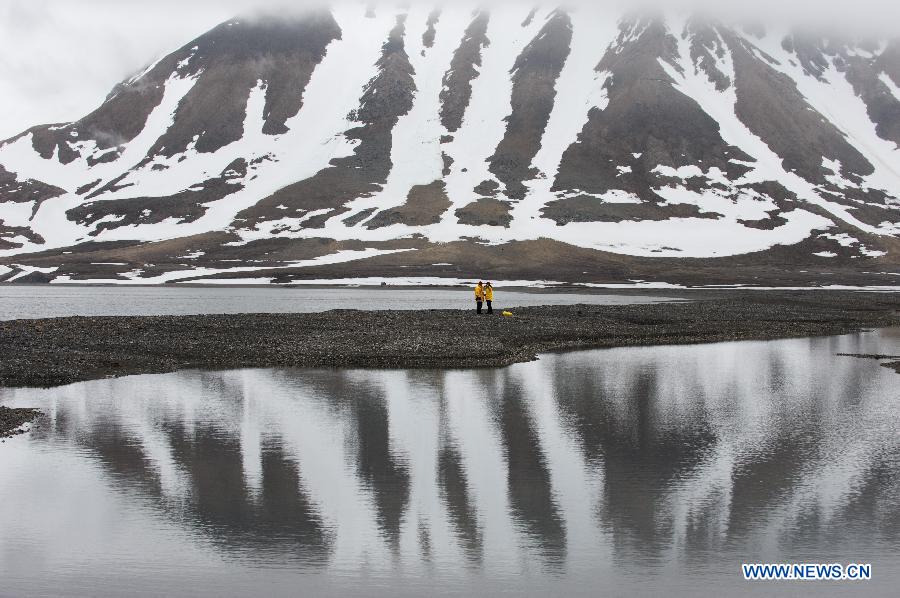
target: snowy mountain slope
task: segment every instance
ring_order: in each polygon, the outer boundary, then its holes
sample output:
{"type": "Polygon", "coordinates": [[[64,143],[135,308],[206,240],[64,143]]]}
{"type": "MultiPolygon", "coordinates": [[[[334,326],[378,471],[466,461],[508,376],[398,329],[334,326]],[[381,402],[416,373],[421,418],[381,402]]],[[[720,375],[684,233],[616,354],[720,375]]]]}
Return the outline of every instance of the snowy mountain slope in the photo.
{"type": "Polygon", "coordinates": [[[709,282],[785,280],[772,269],[793,269],[795,282],[815,283],[840,277],[886,284],[897,271],[900,243],[900,40],[836,40],[787,30],[737,27],[679,14],[618,14],[605,7],[536,8],[504,4],[488,11],[474,4],[435,8],[416,2],[410,7],[341,5],[301,15],[269,15],[229,20],[117,86],[97,110],[76,123],[34,127],[0,146],[0,280],[79,280],[166,281],[239,273],[284,281],[312,276],[406,275],[401,266],[422,276],[463,276],[476,255],[495,276],[589,282],[709,278],[709,282]],[[499,259],[508,250],[544,268],[499,259]],[[742,264],[748,276],[735,278],[735,262],[742,264]]]}

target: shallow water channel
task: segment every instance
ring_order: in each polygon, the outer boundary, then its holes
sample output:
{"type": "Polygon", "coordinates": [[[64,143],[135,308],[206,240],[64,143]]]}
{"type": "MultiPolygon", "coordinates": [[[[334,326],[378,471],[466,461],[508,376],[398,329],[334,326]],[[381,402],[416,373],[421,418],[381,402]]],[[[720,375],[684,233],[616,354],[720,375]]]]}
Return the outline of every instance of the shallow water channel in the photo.
{"type": "Polygon", "coordinates": [[[470,595],[699,595],[846,594],[893,595],[900,582],[900,378],[876,360],[839,356],[835,353],[900,354],[900,329],[825,338],[618,349],[543,355],[540,360],[496,370],[435,371],[253,370],[146,375],[81,383],[59,389],[0,389],[2,405],[42,408],[47,414],[30,433],[0,445],[0,594],[19,595],[470,595]],[[739,569],[742,562],[871,562],[874,576],[869,582],[745,582],[739,569]]]}
{"type": "MultiPolygon", "coordinates": [[[[175,286],[131,287],[123,286],[69,287],[65,286],[0,284],[0,320],[47,318],[74,316],[133,316],[212,314],[321,312],[333,309],[390,310],[453,309],[475,309],[473,291],[468,289],[426,288],[361,288],[249,287],[191,287],[175,286]]],[[[611,294],[543,292],[525,292],[497,287],[496,292],[496,307],[586,304],[612,305],[652,303],[673,300],[652,294],[611,294]]]]}

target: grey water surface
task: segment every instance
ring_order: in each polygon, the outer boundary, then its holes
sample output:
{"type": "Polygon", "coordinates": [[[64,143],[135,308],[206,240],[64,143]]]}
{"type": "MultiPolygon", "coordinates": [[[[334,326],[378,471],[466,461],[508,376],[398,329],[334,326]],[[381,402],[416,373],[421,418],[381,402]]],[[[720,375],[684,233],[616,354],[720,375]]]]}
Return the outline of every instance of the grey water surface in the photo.
{"type": "Polygon", "coordinates": [[[282,370],[194,371],[99,380],[55,389],[0,389],[0,404],[43,409],[46,414],[29,434],[0,443],[0,594],[90,596],[153,595],[578,596],[895,595],[900,579],[900,376],[874,360],[835,355],[839,353],[900,354],[900,329],[887,329],[837,337],[601,350],[548,355],[503,369],[439,371],[282,370]],[[866,582],[746,582],[740,572],[742,562],[871,562],[873,579],[866,582]]]}
{"type": "MultiPolygon", "coordinates": [[[[425,288],[421,289],[234,287],[229,288],[168,286],[143,287],[109,286],[0,285],[0,320],[47,318],[73,316],[113,316],[315,312],[337,309],[391,310],[428,309],[461,309],[474,308],[473,291],[465,289],[425,288]]],[[[569,305],[577,303],[612,305],[650,303],[671,300],[655,295],[543,293],[513,291],[497,287],[495,306],[500,307],[547,305],[569,305]]]]}

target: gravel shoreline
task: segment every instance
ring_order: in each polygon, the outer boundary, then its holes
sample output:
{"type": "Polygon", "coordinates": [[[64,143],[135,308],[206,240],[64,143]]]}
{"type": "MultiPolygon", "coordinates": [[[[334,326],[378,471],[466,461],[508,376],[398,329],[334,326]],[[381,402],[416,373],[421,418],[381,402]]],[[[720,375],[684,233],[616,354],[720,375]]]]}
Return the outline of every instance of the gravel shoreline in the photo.
{"type": "Polygon", "coordinates": [[[0,387],[51,387],[85,380],[142,373],[162,373],[182,369],[224,369],[254,367],[451,368],[497,367],[534,359],[538,353],[562,350],[626,346],[785,338],[842,334],[866,328],[900,325],[900,294],[823,291],[728,293],[688,302],[606,306],[588,305],[512,308],[514,317],[475,315],[474,310],[386,311],[336,310],[322,313],[115,317],[78,317],[0,322],[0,387]]]}

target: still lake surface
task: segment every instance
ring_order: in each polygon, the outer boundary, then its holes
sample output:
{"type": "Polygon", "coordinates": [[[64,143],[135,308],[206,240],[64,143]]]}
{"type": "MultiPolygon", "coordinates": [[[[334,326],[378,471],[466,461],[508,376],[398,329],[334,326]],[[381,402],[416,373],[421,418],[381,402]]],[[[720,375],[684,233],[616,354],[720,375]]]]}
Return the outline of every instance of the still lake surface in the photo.
{"type": "MultiPolygon", "coordinates": [[[[0,320],[28,319],[76,316],[184,315],[197,314],[274,313],[318,312],[334,309],[388,310],[433,309],[474,309],[473,289],[416,289],[232,287],[224,288],[160,286],[154,287],[86,287],[66,287],[46,285],[0,285],[0,320]]],[[[546,305],[568,305],[579,303],[610,305],[649,303],[671,300],[651,295],[542,293],[509,291],[497,287],[495,305],[499,307],[546,305]]]]}
{"type": "Polygon", "coordinates": [[[681,346],[627,348],[544,355],[537,361],[494,370],[415,371],[295,370],[189,371],[94,381],[55,389],[0,389],[0,404],[41,408],[47,414],[30,433],[0,445],[0,594],[91,596],[146,595],[655,595],[896,595],[900,580],[900,376],[877,361],[835,355],[839,353],[900,354],[900,329],[886,329],[836,337],[681,346]],[[867,582],[744,582],[741,562],[871,562],[874,578],[867,582]]]}

